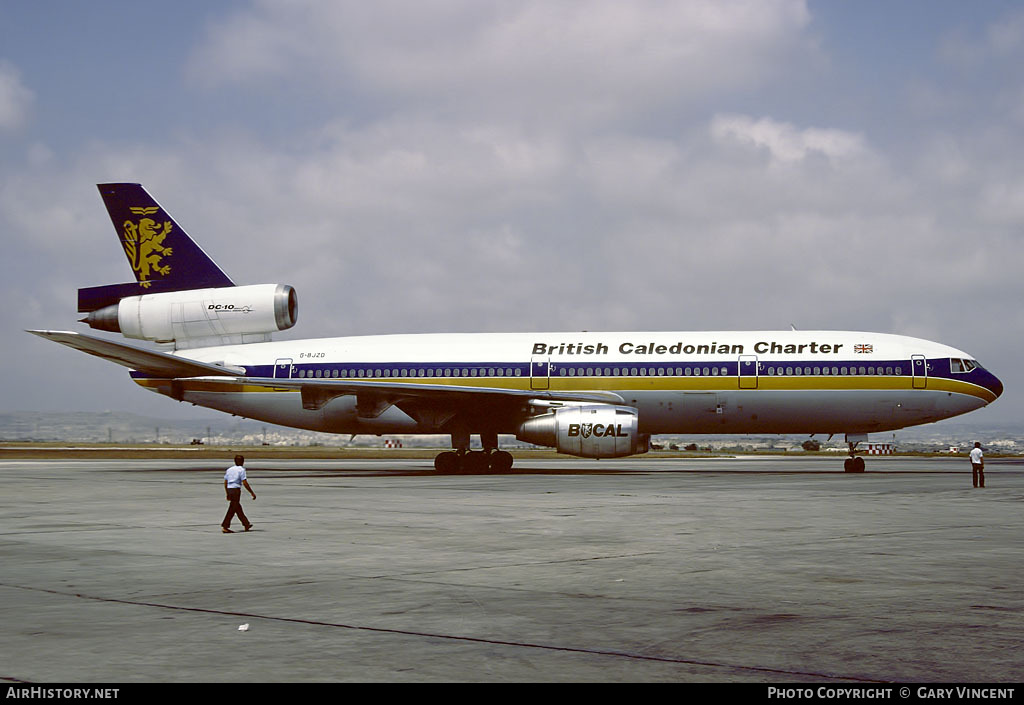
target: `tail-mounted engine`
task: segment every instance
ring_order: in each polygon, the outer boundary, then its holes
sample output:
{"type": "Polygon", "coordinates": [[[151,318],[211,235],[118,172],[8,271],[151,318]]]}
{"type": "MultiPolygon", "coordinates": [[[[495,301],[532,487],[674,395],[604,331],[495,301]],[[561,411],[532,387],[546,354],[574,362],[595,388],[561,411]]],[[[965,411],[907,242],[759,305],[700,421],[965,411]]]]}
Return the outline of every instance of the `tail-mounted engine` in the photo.
{"type": "Polygon", "coordinates": [[[558,452],[581,457],[598,458],[620,457],[647,452],[649,445],[650,435],[638,433],[638,411],[633,407],[603,405],[559,407],[552,412],[530,418],[521,424],[517,434],[518,439],[538,445],[555,447],[558,452]]]}
{"type": "Polygon", "coordinates": [[[93,328],[122,333],[125,337],[160,342],[172,342],[180,348],[237,343],[260,342],[268,340],[271,333],[288,329],[295,325],[297,317],[297,296],[292,286],[277,284],[258,285],[187,290],[127,297],[114,304],[91,312],[83,321],[93,328]]]}

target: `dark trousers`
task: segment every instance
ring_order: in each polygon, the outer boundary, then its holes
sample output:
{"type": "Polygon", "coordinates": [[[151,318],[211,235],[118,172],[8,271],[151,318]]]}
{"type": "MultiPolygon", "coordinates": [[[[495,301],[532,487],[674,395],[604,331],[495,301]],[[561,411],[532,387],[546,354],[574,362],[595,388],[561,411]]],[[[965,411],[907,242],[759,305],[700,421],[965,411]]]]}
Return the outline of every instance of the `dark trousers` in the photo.
{"type": "Polygon", "coordinates": [[[984,472],[983,465],[972,463],[972,468],[973,486],[985,488],[984,472]]]}
{"type": "Polygon", "coordinates": [[[243,526],[249,526],[250,524],[242,508],[240,500],[241,498],[241,488],[228,488],[227,495],[230,501],[229,507],[226,515],[222,523],[223,528],[229,528],[233,517],[237,515],[243,526]]]}

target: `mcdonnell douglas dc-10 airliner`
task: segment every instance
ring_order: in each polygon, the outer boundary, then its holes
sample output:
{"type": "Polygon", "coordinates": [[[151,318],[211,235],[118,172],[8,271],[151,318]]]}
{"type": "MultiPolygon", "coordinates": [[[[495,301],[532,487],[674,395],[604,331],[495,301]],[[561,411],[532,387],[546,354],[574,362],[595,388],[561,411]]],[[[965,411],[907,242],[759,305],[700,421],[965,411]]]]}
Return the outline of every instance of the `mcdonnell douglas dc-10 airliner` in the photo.
{"type": "Polygon", "coordinates": [[[130,368],[133,381],[145,388],[180,401],[286,426],[342,434],[448,434],[454,450],[438,454],[434,466],[441,472],[509,471],[513,457],[498,448],[498,434],[514,434],[518,439],[583,458],[612,458],[647,452],[651,434],[844,434],[850,450],[846,471],[864,470],[855,448],[867,435],[935,421],[972,411],[998,399],[1003,384],[968,354],[942,344],[891,334],[834,331],[436,334],[388,335],[271,341],[271,333],[292,328],[297,318],[297,292],[284,284],[237,286],[138,183],[99,184],[98,188],[137,280],[132,283],[78,289],[78,309],[90,327],[163,345],[160,351],[76,332],[35,330],[29,332],[130,368]],[[479,434],[482,451],[470,451],[472,434],[479,434]]]}

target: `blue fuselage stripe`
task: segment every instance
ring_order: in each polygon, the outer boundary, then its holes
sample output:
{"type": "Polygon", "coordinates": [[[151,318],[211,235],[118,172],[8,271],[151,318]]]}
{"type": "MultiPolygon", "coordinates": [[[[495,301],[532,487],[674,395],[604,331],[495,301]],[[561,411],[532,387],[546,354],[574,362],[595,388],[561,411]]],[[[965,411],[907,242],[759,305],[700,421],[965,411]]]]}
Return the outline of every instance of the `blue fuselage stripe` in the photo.
{"type": "MultiPolygon", "coordinates": [[[[366,379],[493,378],[530,378],[531,363],[453,361],[449,362],[343,362],[311,361],[291,364],[290,374],[281,375],[274,365],[256,365],[245,368],[247,376],[269,378],[278,377],[324,379],[366,379]]],[[[643,363],[551,362],[544,376],[553,379],[627,377],[692,378],[716,377],[737,378],[740,374],[740,362],[734,359],[696,362],[691,360],[671,362],[643,363]]],[[[745,375],[747,379],[793,378],[914,377],[910,360],[848,360],[839,361],[758,361],[757,374],[745,375]]],[[[980,366],[969,372],[955,373],[951,371],[949,358],[927,359],[927,378],[962,382],[981,387],[998,396],[1002,390],[998,380],[980,366]]],[[[132,377],[143,379],[151,376],[133,371],[132,377]]]]}

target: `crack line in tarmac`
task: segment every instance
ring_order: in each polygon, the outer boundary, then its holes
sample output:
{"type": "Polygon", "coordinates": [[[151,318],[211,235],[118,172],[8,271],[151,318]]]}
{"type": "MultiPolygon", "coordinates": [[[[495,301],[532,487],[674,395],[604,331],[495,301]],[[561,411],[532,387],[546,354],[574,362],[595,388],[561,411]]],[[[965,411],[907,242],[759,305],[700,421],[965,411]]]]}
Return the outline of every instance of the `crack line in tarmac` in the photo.
{"type": "Polygon", "coordinates": [[[108,603],[148,607],[178,611],[265,620],[270,621],[345,629],[382,634],[389,634],[482,644],[601,656],[684,665],[690,665],[774,674],[784,676],[803,676],[838,680],[875,683],[889,681],[850,676],[756,666],[748,666],[725,663],[639,654],[626,652],[484,638],[339,623],[193,607],[188,607],[141,601],[102,597],[6,583],[0,583],[0,586],[55,595],[108,603]]]}
{"type": "Polygon", "coordinates": [[[406,573],[395,573],[364,576],[370,579],[388,578],[395,579],[402,579],[417,576],[444,574],[471,571],[515,568],[529,566],[553,565],[567,563],[581,563],[662,554],[662,551],[646,552],[560,559],[554,560],[524,561],[506,564],[475,566],[460,568],[441,569],[428,571],[417,571],[406,573]]]}

